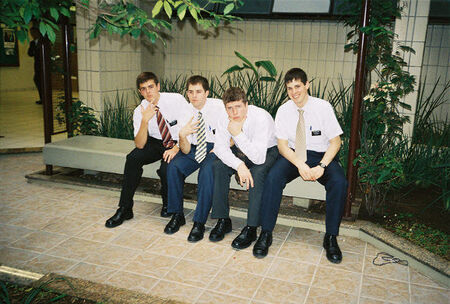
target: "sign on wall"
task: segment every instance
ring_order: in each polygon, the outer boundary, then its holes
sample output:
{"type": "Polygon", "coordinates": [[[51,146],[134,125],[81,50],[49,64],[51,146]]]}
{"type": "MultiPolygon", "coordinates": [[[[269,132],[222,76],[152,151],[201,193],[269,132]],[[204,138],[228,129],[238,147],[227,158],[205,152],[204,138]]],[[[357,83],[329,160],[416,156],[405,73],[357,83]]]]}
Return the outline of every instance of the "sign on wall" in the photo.
{"type": "Polygon", "coordinates": [[[2,25],[0,28],[0,66],[19,66],[19,62],[18,45],[17,39],[15,31],[7,28],[2,25]]]}

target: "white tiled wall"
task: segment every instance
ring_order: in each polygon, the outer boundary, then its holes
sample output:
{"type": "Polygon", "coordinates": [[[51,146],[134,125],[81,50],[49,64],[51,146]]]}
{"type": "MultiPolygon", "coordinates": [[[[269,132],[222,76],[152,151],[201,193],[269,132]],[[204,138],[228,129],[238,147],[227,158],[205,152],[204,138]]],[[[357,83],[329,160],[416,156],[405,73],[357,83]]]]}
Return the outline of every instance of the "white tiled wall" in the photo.
{"type": "Polygon", "coordinates": [[[135,88],[135,82],[136,76],[141,72],[141,41],[132,39],[128,35],[121,38],[117,35],[113,36],[103,33],[98,39],[90,40],[88,29],[93,23],[86,10],[79,8],[77,11],[77,43],[78,61],[79,69],[78,73],[79,83],[79,99],[97,111],[102,111],[103,100],[108,97],[111,101],[117,92],[132,95],[135,88]]]}
{"type": "MultiPolygon", "coordinates": [[[[427,30],[423,60],[422,76],[421,77],[422,81],[426,81],[425,92],[426,97],[439,79],[439,83],[436,88],[436,92],[441,92],[443,87],[446,82],[450,81],[449,62],[450,64],[450,25],[429,25],[427,30]]],[[[440,118],[444,119],[448,115],[450,119],[450,97],[447,95],[448,102],[435,112],[440,118]]]]}
{"type": "Polygon", "coordinates": [[[284,72],[293,67],[301,67],[306,71],[310,78],[337,80],[341,76],[347,81],[351,81],[354,76],[356,65],[356,56],[350,53],[344,53],[344,46],[346,42],[346,30],[343,25],[334,21],[325,21],[297,20],[293,21],[279,20],[248,20],[234,23],[230,26],[219,30],[217,34],[206,37],[198,34],[196,26],[187,22],[175,27],[172,33],[173,39],[164,51],[165,59],[164,76],[169,78],[181,74],[199,73],[205,75],[215,75],[219,76],[230,66],[242,63],[234,54],[234,50],[239,52],[253,62],[260,60],[271,60],[277,69],[284,72]]]}

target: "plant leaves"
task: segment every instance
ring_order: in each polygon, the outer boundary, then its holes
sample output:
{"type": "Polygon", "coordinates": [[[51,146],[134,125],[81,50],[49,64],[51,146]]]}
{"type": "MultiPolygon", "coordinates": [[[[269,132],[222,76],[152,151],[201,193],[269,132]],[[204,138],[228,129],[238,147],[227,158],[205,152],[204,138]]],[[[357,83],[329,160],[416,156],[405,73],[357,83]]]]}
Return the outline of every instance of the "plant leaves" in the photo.
{"type": "Polygon", "coordinates": [[[234,3],[231,3],[227,5],[226,6],[224,9],[223,15],[224,13],[224,15],[228,15],[234,8],[234,3]]]}
{"type": "Polygon", "coordinates": [[[153,18],[159,14],[163,5],[163,1],[161,0],[159,0],[155,5],[152,10],[152,16],[153,18]]]}
{"type": "Polygon", "coordinates": [[[164,2],[164,9],[166,13],[166,14],[170,19],[172,15],[172,8],[170,4],[168,3],[170,2],[164,2]]]}
{"type": "Polygon", "coordinates": [[[183,4],[179,6],[177,10],[177,14],[179,19],[182,20],[184,19],[187,7],[186,4],[183,4]]]}

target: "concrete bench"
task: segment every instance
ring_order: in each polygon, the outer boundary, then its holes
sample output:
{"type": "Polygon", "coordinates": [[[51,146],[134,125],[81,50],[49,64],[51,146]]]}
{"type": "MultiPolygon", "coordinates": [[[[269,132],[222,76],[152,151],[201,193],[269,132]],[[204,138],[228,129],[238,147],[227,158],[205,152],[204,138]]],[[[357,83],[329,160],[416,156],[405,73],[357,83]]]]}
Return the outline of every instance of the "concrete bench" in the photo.
{"type": "MultiPolygon", "coordinates": [[[[46,144],[43,149],[44,164],[72,168],[112,173],[123,174],[126,156],[135,146],[133,140],[127,140],[94,136],[77,136],[63,140],[46,144]]],[[[297,178],[286,186],[284,190],[283,195],[294,197],[294,204],[307,208],[310,203],[310,199],[325,200],[325,188],[317,182],[305,182],[301,178],[297,178]]],[[[144,165],[143,176],[150,178],[158,178],[156,171],[160,165],[159,161],[145,166],[144,165]]],[[[198,170],[186,178],[186,183],[197,184],[197,178],[198,170]]],[[[243,188],[232,177],[230,187],[241,191],[243,188]]]]}

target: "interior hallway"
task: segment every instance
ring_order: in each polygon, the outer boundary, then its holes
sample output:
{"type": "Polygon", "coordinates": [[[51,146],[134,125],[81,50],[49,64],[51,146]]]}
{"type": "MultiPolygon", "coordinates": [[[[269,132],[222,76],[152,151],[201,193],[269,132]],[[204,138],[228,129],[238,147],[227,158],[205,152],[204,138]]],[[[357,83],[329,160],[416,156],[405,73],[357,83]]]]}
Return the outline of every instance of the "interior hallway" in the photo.
{"type": "MultiPolygon", "coordinates": [[[[34,102],[39,99],[38,90],[29,90],[25,91],[0,91],[0,151],[7,149],[38,148],[43,148],[44,142],[43,105],[39,105],[34,102]]],[[[67,138],[66,133],[52,135],[52,141],[55,141],[67,138]]],[[[61,92],[55,92],[53,99],[55,103],[56,96],[61,92]]]]}

